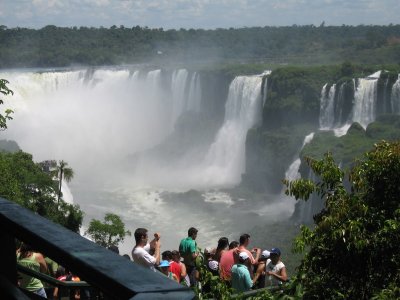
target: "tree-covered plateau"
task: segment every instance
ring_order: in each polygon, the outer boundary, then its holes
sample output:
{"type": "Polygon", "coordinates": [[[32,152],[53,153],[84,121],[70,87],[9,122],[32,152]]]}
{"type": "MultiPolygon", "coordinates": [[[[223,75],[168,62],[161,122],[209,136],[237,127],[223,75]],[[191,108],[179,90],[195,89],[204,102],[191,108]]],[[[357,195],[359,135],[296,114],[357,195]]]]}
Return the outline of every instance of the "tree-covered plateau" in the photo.
{"type": "Polygon", "coordinates": [[[210,30],[196,29],[165,30],[161,28],[153,29],[136,26],[131,28],[113,26],[109,28],[77,27],[64,28],[51,25],[38,29],[0,27],[0,68],[27,67],[62,67],[74,65],[113,65],[149,62],[187,62],[251,62],[277,64],[326,64],[342,62],[348,60],[353,62],[378,64],[400,62],[400,25],[376,26],[369,25],[349,26],[326,26],[322,24],[318,27],[311,25],[302,26],[235,28],[210,30]]]}

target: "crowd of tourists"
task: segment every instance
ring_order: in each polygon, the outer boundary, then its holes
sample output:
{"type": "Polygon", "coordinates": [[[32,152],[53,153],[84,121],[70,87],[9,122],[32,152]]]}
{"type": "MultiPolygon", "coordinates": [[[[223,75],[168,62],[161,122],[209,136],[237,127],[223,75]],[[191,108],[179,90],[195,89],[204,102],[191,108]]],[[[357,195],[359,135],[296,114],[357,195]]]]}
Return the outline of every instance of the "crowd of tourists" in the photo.
{"type": "MultiPolygon", "coordinates": [[[[230,241],[225,237],[221,237],[215,248],[206,247],[202,252],[196,242],[198,232],[196,228],[191,227],[188,231],[188,235],[180,241],[179,248],[175,250],[169,250],[161,252],[161,235],[156,232],[150,242],[147,228],[137,228],[134,233],[135,243],[131,253],[133,262],[143,267],[163,274],[172,280],[187,286],[200,288],[205,294],[211,290],[209,284],[199,284],[200,273],[209,271],[212,275],[220,277],[221,281],[238,293],[260,288],[280,285],[288,279],[285,266],[281,259],[281,252],[278,247],[263,251],[259,248],[248,249],[250,242],[250,234],[243,234],[239,237],[239,241],[230,241]]],[[[79,277],[60,266],[50,259],[35,251],[25,243],[17,251],[17,260],[19,264],[36,271],[50,274],[59,280],[80,281],[79,277]]],[[[58,290],[44,284],[38,279],[21,273],[19,283],[21,287],[48,299],[55,299],[58,295],[58,290]]],[[[86,299],[78,288],[70,292],[69,299],[86,299]]],[[[117,247],[110,247],[112,251],[119,252],[117,247]]],[[[129,255],[123,255],[129,259],[129,255]]]]}
{"type": "MultiPolygon", "coordinates": [[[[132,251],[132,258],[134,262],[144,267],[155,271],[158,270],[170,278],[170,279],[191,287],[197,286],[202,269],[201,266],[204,265],[206,270],[219,277],[228,287],[232,287],[237,292],[243,292],[253,289],[271,286],[279,286],[288,279],[285,265],[281,260],[281,252],[279,248],[274,248],[262,251],[260,248],[247,249],[250,243],[250,234],[243,234],[239,237],[239,241],[233,241],[229,242],[228,238],[222,236],[218,241],[217,248],[205,248],[202,253],[197,245],[196,240],[198,232],[196,228],[191,227],[188,231],[188,236],[182,239],[179,245],[179,250],[175,250],[160,252],[160,235],[156,233],[150,243],[147,229],[143,228],[137,228],[134,234],[136,244],[132,251]]],[[[206,285],[201,287],[206,293],[209,287],[206,285]]]]}

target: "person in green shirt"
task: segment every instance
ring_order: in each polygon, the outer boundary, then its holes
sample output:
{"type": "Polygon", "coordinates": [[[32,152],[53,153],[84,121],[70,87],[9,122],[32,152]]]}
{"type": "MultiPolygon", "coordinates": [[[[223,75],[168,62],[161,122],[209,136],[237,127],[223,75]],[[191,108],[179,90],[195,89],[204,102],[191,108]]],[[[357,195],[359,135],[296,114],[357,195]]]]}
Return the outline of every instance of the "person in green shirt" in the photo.
{"type": "Polygon", "coordinates": [[[231,279],[232,284],[232,288],[238,292],[244,292],[250,290],[253,285],[253,282],[251,278],[250,273],[246,264],[249,259],[249,255],[245,252],[244,251],[239,253],[238,263],[233,265],[231,270],[232,274],[231,279]]]}
{"type": "Polygon", "coordinates": [[[198,280],[198,271],[196,268],[196,258],[198,257],[199,253],[197,246],[196,240],[198,231],[196,228],[192,227],[188,231],[188,237],[181,240],[179,247],[179,251],[187,270],[187,274],[189,275],[190,282],[190,286],[195,286],[198,280]]]}
{"type": "MultiPolygon", "coordinates": [[[[47,273],[47,265],[43,256],[41,253],[34,252],[31,246],[23,243],[17,253],[17,263],[25,267],[38,272],[47,273]]],[[[45,298],[47,298],[42,282],[38,279],[34,277],[22,273],[18,273],[21,279],[19,282],[20,287],[36,294],[45,298]]]]}

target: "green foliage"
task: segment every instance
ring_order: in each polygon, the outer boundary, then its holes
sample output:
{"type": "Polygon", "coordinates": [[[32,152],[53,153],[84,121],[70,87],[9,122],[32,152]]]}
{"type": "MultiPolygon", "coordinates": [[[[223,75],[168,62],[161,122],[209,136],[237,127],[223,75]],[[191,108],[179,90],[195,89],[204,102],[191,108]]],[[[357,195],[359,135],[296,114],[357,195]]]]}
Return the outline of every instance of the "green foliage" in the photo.
{"type": "Polygon", "coordinates": [[[305,199],[309,196],[309,190],[315,191],[325,200],[326,208],[320,214],[315,217],[315,228],[311,230],[303,227],[301,234],[295,241],[295,247],[297,251],[301,251],[308,247],[308,251],[293,282],[290,293],[293,293],[295,288],[301,286],[304,290],[304,298],[311,299],[368,299],[375,295],[377,299],[387,299],[392,295],[398,294],[398,288],[400,281],[400,257],[399,252],[400,204],[398,197],[400,190],[400,142],[389,143],[384,141],[375,145],[374,149],[366,154],[348,173],[350,183],[352,188],[349,192],[344,185],[344,172],[335,165],[332,155],[328,154],[321,160],[307,159],[308,163],[313,171],[319,176],[320,180],[314,183],[299,181],[295,184],[287,183],[289,194],[305,199]]]}
{"type": "MultiPolygon", "coordinates": [[[[377,117],[376,121],[368,125],[367,129],[365,130],[357,123],[353,123],[349,129],[346,135],[337,138],[332,131],[315,133],[313,140],[302,149],[300,157],[310,157],[318,159],[322,158],[326,152],[330,152],[336,161],[340,162],[345,167],[351,167],[354,163],[354,159],[362,156],[362,154],[369,150],[377,142],[383,139],[385,140],[392,141],[400,139],[400,116],[396,115],[384,115],[377,117]]],[[[305,175],[308,171],[306,164],[302,163],[301,168],[301,173],[305,175]]]]}
{"type": "MultiPolygon", "coordinates": [[[[0,131],[3,130],[5,130],[7,128],[7,124],[5,123],[9,120],[12,120],[11,114],[14,112],[10,109],[6,109],[3,115],[0,112],[0,131]]],[[[4,79],[0,79],[0,93],[3,93],[1,94],[6,95],[13,94],[13,91],[8,88],[7,85],[9,83],[8,81],[4,79]]],[[[4,103],[2,99],[0,99],[0,105],[4,103]]]]}
{"type": "Polygon", "coordinates": [[[120,217],[117,215],[111,213],[107,213],[104,218],[104,222],[99,221],[101,220],[92,219],[89,225],[88,229],[85,234],[89,235],[94,241],[96,243],[104,247],[116,246],[123,241],[126,235],[130,236],[131,234],[130,230],[125,231],[125,226],[120,217]]]}
{"type": "Polygon", "coordinates": [[[37,30],[24,28],[3,28],[0,32],[0,67],[51,67],[77,65],[104,65],[138,63],[151,60],[157,63],[194,62],[245,62],[275,64],[326,64],[346,61],[377,64],[388,63],[396,63],[400,62],[398,41],[400,25],[384,26],[319,26],[310,25],[300,26],[294,25],[283,27],[265,27],[218,29],[212,30],[196,29],[164,30],[160,28],[152,29],[136,26],[130,28],[113,26],[109,28],[77,27],[67,28],[47,26],[37,30]]]}
{"type": "Polygon", "coordinates": [[[82,222],[83,214],[78,205],[74,205],[66,203],[62,200],[58,204],[56,200],[57,182],[53,180],[52,175],[42,170],[42,165],[34,163],[30,154],[20,151],[9,153],[0,151],[0,197],[6,198],[34,211],[40,215],[60,224],[73,231],[78,232],[82,222]]]}

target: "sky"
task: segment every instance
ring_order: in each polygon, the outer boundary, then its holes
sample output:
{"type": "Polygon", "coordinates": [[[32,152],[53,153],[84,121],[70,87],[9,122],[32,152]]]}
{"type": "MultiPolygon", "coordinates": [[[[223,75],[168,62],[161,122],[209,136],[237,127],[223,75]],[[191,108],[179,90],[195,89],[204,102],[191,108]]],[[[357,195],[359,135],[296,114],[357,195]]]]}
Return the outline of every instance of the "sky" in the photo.
{"type": "Polygon", "coordinates": [[[206,29],[251,27],[256,26],[270,26],[313,25],[318,26],[324,21],[326,25],[377,25],[400,24],[400,0],[0,0],[0,25],[4,25],[10,28],[18,27],[41,28],[47,25],[54,25],[64,27],[80,26],[93,27],[109,27],[113,25],[131,27],[138,25],[142,27],[171,29],[190,28],[202,28],[206,29]]]}

